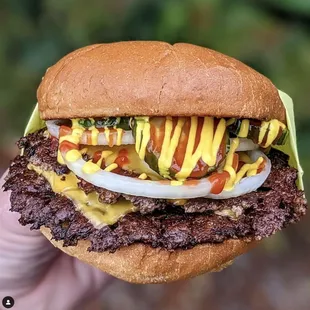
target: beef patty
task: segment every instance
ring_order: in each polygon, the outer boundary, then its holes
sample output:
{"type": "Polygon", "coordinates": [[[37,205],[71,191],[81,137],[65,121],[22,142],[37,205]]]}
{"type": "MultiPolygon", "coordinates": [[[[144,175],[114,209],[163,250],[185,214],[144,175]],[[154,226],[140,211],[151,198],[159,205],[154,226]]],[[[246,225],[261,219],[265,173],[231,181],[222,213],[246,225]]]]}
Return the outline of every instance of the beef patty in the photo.
{"type": "Polygon", "coordinates": [[[296,169],[288,167],[287,156],[278,151],[273,151],[268,155],[272,162],[272,171],[263,185],[257,191],[239,197],[222,200],[215,200],[202,198],[196,199],[190,199],[182,206],[176,206],[163,199],[156,199],[124,195],[95,187],[85,181],[80,183],[80,188],[87,192],[98,191],[101,201],[111,203],[123,198],[131,201],[139,211],[125,216],[112,226],[107,226],[100,229],[95,229],[82,214],[75,210],[73,203],[67,198],[53,192],[48,182],[35,172],[27,169],[28,162],[47,170],[52,170],[61,175],[69,172],[67,168],[57,163],[57,140],[46,137],[43,131],[39,131],[20,140],[18,144],[20,148],[24,148],[24,155],[16,157],[11,166],[4,186],[4,190],[11,190],[11,211],[19,212],[21,216],[19,221],[22,225],[31,224],[31,229],[38,229],[42,226],[50,227],[54,240],[63,240],[65,246],[77,244],[78,240],[91,240],[90,251],[114,251],[119,248],[138,242],[171,250],[179,248],[186,249],[202,243],[219,243],[231,238],[244,238],[259,240],[270,235],[291,223],[298,222],[306,210],[306,202],[303,192],[298,190],[295,184],[297,173],[296,169]],[[232,218],[222,214],[233,214],[232,218]]]}

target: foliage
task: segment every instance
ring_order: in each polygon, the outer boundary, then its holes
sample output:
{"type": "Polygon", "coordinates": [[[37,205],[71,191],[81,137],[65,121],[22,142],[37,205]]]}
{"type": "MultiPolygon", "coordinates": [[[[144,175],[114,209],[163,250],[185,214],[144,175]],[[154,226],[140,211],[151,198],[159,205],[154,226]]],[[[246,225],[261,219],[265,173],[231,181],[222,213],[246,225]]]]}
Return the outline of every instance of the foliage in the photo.
{"type": "Polygon", "coordinates": [[[245,62],[272,79],[275,84],[293,97],[296,105],[297,122],[299,129],[301,155],[306,171],[310,173],[309,165],[306,159],[310,152],[308,144],[310,112],[308,108],[308,96],[309,92],[308,79],[310,75],[310,39],[309,34],[310,6],[308,1],[244,0],[156,0],[90,0],[86,2],[82,0],[27,0],[3,0],[1,4],[0,51],[0,68],[1,72],[0,83],[0,98],[1,132],[20,134],[36,100],[35,91],[46,69],[67,53],[86,44],[124,40],[164,40],[172,43],[180,41],[189,42],[210,47],[237,58],[245,62]]]}

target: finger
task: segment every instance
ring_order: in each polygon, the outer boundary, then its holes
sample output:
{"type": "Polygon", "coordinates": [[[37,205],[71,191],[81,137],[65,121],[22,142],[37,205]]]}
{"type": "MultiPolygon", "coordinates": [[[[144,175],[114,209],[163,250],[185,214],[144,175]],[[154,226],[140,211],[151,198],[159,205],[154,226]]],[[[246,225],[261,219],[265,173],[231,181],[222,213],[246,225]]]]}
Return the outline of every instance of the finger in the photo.
{"type": "Polygon", "coordinates": [[[10,193],[2,191],[2,186],[4,182],[3,176],[0,181],[0,254],[1,252],[0,261],[0,291],[13,289],[18,292],[22,292],[30,287],[32,283],[36,283],[52,260],[59,254],[59,251],[52,246],[39,231],[32,231],[27,227],[20,225],[18,221],[19,213],[14,213],[9,211],[10,207],[10,193]]]}

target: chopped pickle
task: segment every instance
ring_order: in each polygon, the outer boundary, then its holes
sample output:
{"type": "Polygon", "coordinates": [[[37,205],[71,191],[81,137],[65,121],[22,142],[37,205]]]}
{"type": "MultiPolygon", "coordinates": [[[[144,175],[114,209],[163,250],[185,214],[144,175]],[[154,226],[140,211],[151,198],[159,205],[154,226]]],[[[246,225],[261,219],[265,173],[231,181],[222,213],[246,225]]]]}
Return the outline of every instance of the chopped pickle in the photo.
{"type": "Polygon", "coordinates": [[[106,117],[108,118],[104,118],[88,119],[89,118],[84,119],[80,119],[79,118],[78,123],[85,128],[89,128],[93,126],[97,128],[120,128],[126,130],[130,130],[130,118],[128,117],[106,117]]]}
{"type": "Polygon", "coordinates": [[[95,127],[98,128],[112,127],[119,128],[126,130],[130,130],[130,118],[128,117],[109,117],[107,118],[99,119],[95,119],[95,127]]]}
{"type": "MultiPolygon", "coordinates": [[[[268,134],[270,134],[270,122],[267,123],[267,127],[264,134],[263,135],[262,141],[259,141],[260,133],[262,129],[263,125],[262,124],[264,123],[258,120],[249,120],[249,123],[248,130],[246,130],[246,136],[241,135],[242,122],[245,121],[240,119],[235,119],[233,123],[228,126],[227,129],[231,137],[242,137],[250,139],[255,143],[264,146],[268,138],[268,134]]],[[[273,145],[284,145],[288,135],[288,131],[285,127],[284,130],[280,125],[278,131],[278,132],[275,138],[272,142],[273,145]]]]}

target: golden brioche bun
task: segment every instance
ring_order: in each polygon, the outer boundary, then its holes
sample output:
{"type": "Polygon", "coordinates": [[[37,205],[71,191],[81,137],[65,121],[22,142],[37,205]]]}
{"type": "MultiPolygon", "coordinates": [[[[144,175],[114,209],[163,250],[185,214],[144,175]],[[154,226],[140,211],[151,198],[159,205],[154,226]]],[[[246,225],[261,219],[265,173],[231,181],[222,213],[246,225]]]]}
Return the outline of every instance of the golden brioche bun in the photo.
{"type": "Polygon", "coordinates": [[[41,231],[52,244],[64,252],[76,258],[118,278],[129,282],[145,284],[148,283],[165,283],[193,277],[208,272],[219,271],[229,265],[234,258],[246,252],[256,244],[256,242],[248,242],[241,240],[229,240],[219,244],[204,244],[198,245],[188,250],[178,250],[171,252],[163,249],[155,248],[142,244],[134,244],[127,247],[122,247],[114,253],[104,252],[100,253],[86,251],[90,244],[88,241],[79,241],[76,246],[63,247],[63,242],[53,240],[49,229],[45,227],[41,227],[41,231]]]}
{"type": "Polygon", "coordinates": [[[172,45],[163,42],[141,41],[91,45],[77,50],[64,57],[47,71],[37,91],[40,114],[43,119],[78,118],[113,116],[135,116],[139,115],[156,116],[204,116],[250,118],[265,120],[276,119],[285,122],[285,110],[276,88],[269,79],[237,60],[207,48],[184,43],[179,43],[172,45]]]}

